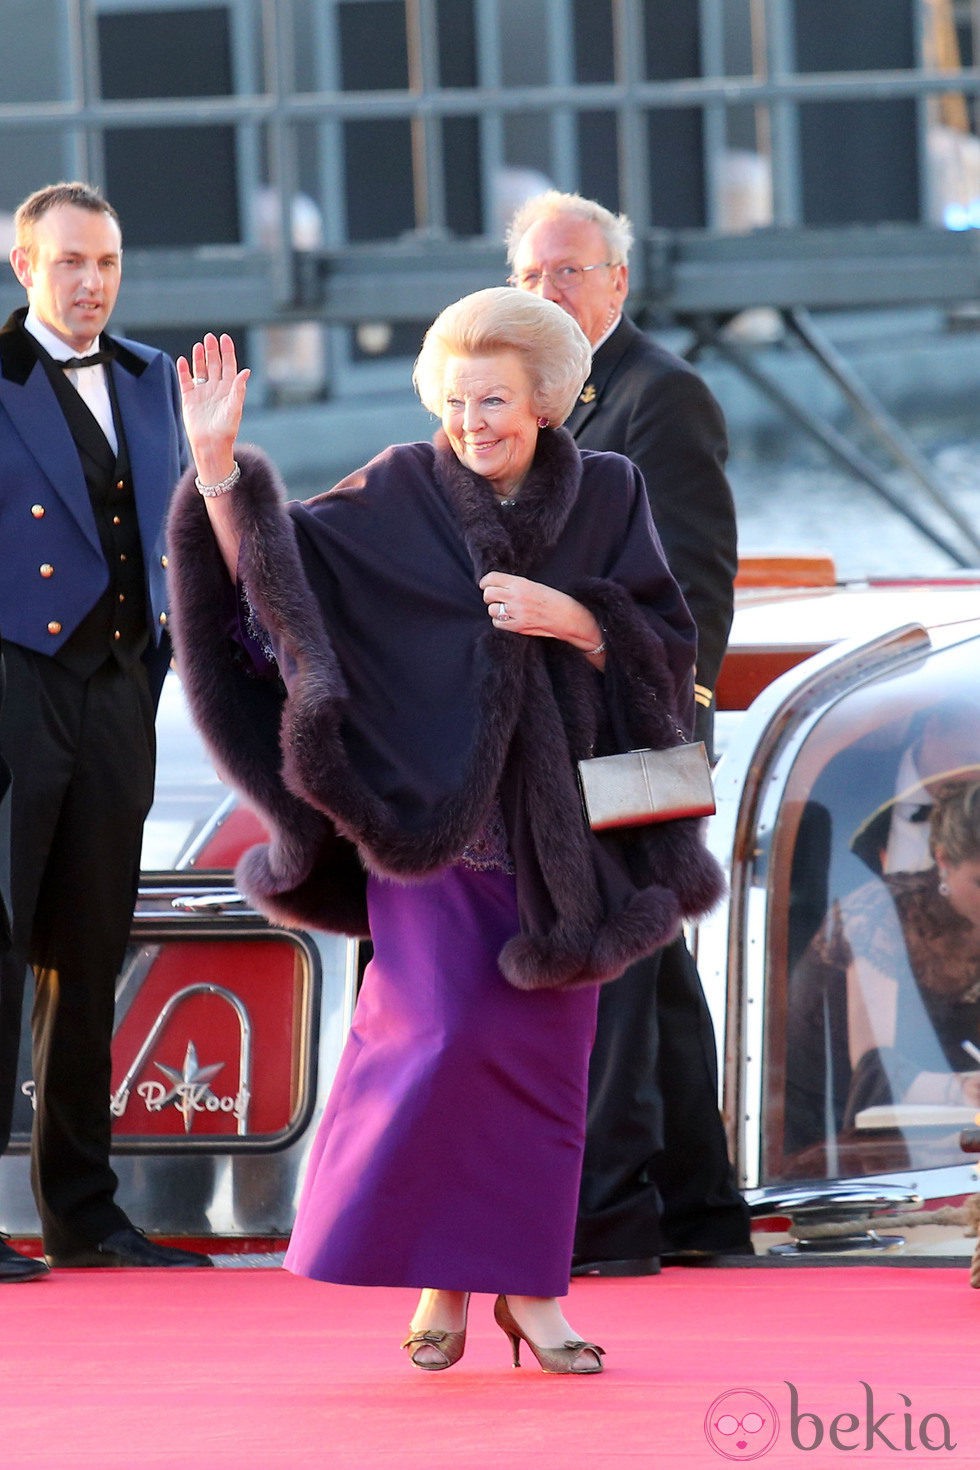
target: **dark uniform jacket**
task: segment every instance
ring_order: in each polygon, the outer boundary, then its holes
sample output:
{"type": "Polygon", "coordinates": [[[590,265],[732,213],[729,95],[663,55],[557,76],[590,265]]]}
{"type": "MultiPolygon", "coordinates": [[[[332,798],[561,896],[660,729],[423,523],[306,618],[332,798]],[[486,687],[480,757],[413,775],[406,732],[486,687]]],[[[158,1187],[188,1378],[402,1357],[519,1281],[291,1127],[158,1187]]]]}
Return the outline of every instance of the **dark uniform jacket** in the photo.
{"type": "Polygon", "coordinates": [[[700,735],[711,730],[702,715],[708,711],[727,642],[733,611],[733,581],[737,568],[736,518],[732,494],[724,471],[728,438],[721,409],[703,380],[687,363],[655,342],[625,317],[594,355],[590,377],[566,425],[581,448],[613,450],[629,457],[642,473],[654,520],[671,570],[681,589],[698,629],[697,684],[700,735]]]}
{"type": "MultiPolygon", "coordinates": [[[[27,309],[19,309],[0,330],[0,540],[3,570],[0,579],[0,624],[5,639],[46,655],[57,653],[101,597],[110,578],[76,444],[42,363],[38,361],[22,323],[27,309]]],[[[159,644],[167,624],[165,522],[168,500],[186,462],[177,379],[173,364],[162,351],[102,333],[100,344],[116,349],[110,370],[125,430],[144,564],[151,647],[159,644]],[[173,413],[161,414],[160,405],[169,399],[173,413]]]]}

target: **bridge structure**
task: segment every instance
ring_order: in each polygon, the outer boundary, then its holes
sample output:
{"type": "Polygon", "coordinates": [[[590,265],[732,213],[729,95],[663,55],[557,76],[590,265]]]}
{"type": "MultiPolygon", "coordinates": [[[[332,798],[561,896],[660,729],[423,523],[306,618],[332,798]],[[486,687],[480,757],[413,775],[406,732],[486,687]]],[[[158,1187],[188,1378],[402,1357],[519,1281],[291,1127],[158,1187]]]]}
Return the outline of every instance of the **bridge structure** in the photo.
{"type": "MultiPolygon", "coordinates": [[[[680,328],[692,360],[716,355],[732,365],[804,432],[962,566],[980,561],[980,540],[929,465],[826,333],[826,313],[928,307],[968,323],[980,297],[980,139],[978,135],[980,4],[968,0],[726,0],[121,0],[40,0],[6,10],[0,61],[0,215],[41,182],[80,175],[102,185],[124,219],[127,267],[114,325],[176,351],[214,322],[247,336],[255,397],[267,403],[350,399],[402,389],[423,327],[449,299],[505,277],[502,224],[518,199],[547,186],[579,190],[630,214],[638,238],[631,264],[631,311],[645,326],[680,328]],[[731,325],[749,308],[774,310],[785,340],[807,354],[834,383],[855,422],[876,439],[894,468],[886,471],[849,432],[793,397],[731,325]]],[[[13,278],[0,286],[0,311],[21,303],[13,278]]]]}

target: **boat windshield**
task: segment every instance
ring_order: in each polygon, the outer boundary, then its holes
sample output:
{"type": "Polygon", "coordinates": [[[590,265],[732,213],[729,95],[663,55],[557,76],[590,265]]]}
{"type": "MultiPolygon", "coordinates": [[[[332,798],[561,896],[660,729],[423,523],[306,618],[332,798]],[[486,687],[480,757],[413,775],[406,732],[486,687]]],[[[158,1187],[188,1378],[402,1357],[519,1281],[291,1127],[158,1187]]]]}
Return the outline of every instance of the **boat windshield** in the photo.
{"type": "Polygon", "coordinates": [[[763,1164],[764,1181],[863,1176],[884,1171],[961,1163],[960,1130],[980,1124],[980,704],[976,639],[934,651],[899,671],[862,684],[841,696],[814,725],[794,760],[784,793],[770,868],[763,1164]]]}

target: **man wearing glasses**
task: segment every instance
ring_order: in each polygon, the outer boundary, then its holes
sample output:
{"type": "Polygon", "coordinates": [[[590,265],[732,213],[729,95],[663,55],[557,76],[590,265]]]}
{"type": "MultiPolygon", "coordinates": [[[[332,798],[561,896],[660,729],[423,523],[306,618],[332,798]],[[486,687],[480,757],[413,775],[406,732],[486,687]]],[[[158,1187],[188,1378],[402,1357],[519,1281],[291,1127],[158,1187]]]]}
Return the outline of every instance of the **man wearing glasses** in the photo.
{"type": "MultiPolygon", "coordinates": [[[[592,373],[566,425],[581,448],[614,451],[628,456],[643,474],[655,524],[668,561],[698,627],[696,736],[712,750],[713,690],[730,629],[737,558],[735,508],[724,471],[728,438],[721,410],[703,381],[687,364],[648,337],[622,312],[629,286],[630,221],[581,196],[550,191],[531,199],[515,213],[506,235],[512,285],[552,299],[577,320],[593,347],[592,373]]],[[[750,1251],[748,1210],[736,1189],[717,1103],[717,1065],[712,1023],[694,961],[681,937],[601,990],[598,1031],[590,1070],[589,1123],[572,1274],[634,1275],[658,1272],[661,1261],[750,1251]]]]}

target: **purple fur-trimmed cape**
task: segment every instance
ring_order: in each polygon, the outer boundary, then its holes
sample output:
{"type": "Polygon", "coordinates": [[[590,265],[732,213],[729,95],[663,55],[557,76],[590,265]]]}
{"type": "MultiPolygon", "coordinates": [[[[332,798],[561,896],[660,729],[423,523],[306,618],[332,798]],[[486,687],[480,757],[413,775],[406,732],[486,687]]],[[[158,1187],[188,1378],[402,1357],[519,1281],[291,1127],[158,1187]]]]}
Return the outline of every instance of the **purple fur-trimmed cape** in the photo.
{"type": "Polygon", "coordinates": [[[622,456],[578,451],[564,429],[541,434],[534,463],[513,506],[501,506],[488,483],[461,465],[440,433],[433,442],[394,446],[323,496],[288,506],[275,471],[261,451],[242,447],[233,504],[242,538],[239,576],[276,652],[280,678],[256,677],[229,631],[233,591],[190,473],[175,493],[169,535],[174,644],[190,707],[222,773],[263,816],[272,838],[244,855],[235,874],[242,892],[277,923],[365,934],[364,868],[408,882],[451,863],[481,831],[494,798],[499,796],[516,869],[521,929],[500,953],[501,971],[519,989],[614,979],[635,959],[672,940],[683,918],[702,915],[718,900],[724,881],[693,820],[621,834],[592,834],[584,820],[574,762],[588,754],[677,743],[675,718],[691,723],[695,635],[691,618],[666,567],[639,475],[622,456]],[[601,627],[608,654],[604,676],[562,641],[513,634],[491,625],[477,582],[490,570],[530,577],[566,591],[590,608],[601,627]]]}

